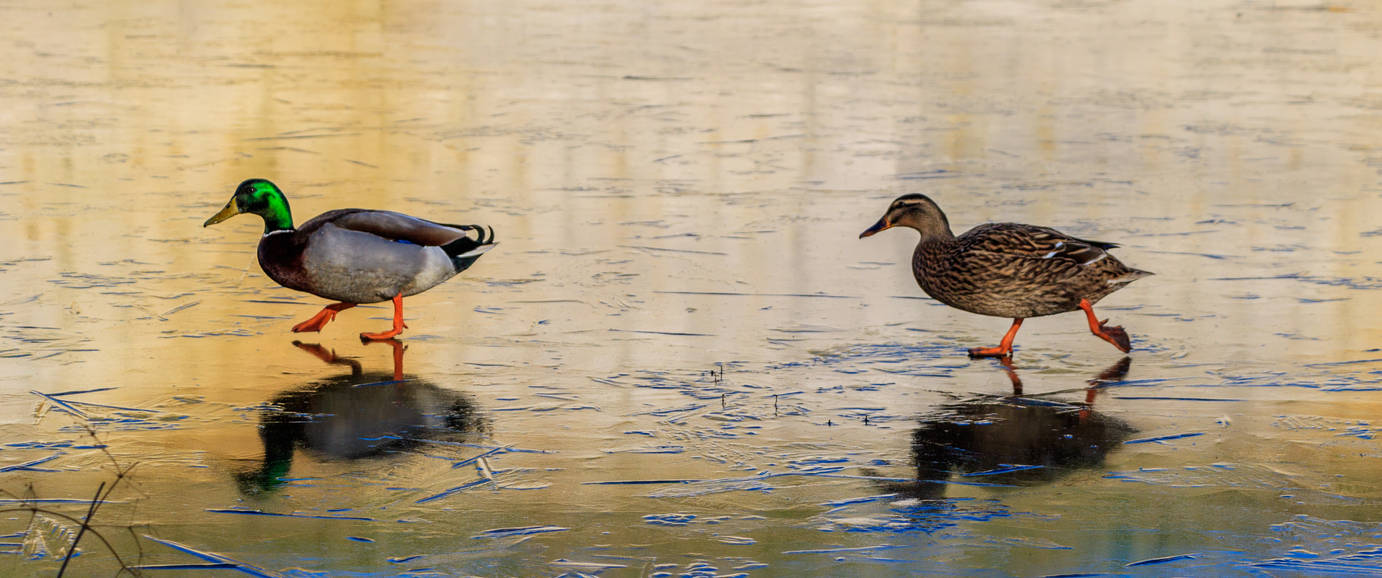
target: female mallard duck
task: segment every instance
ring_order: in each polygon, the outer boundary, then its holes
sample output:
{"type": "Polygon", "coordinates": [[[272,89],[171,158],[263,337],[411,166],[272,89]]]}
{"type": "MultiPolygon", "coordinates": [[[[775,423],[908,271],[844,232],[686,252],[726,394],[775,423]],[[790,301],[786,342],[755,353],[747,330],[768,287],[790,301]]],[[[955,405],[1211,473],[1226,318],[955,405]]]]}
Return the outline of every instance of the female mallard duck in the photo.
{"type": "Polygon", "coordinates": [[[265,230],[258,247],[258,260],[264,272],[282,286],[337,301],[311,318],[292,327],[292,332],[319,331],[339,312],[359,304],[392,300],[394,306],[393,329],[380,333],[361,333],[361,340],[381,340],[393,338],[406,327],[402,314],[402,298],[430,289],[466,269],[495,245],[492,227],[487,237],[482,226],[440,224],[394,212],[357,209],[330,210],[294,228],[288,202],[278,187],[265,179],[250,179],[241,183],[226,206],[203,224],[208,227],[241,213],[252,213],[264,218],[265,230]]]}
{"type": "Polygon", "coordinates": [[[922,236],[911,261],[915,280],[929,296],[952,307],[979,314],[1012,318],[1013,323],[998,347],[969,349],[971,357],[1010,357],[1013,341],[1023,319],[1084,309],[1092,333],[1126,353],[1131,349],[1129,338],[1121,326],[1107,326],[1095,316],[1091,304],[1134,281],[1151,273],[1128,267],[1106,252],[1116,244],[1077,239],[1049,228],[1015,223],[992,223],[980,225],[959,236],[953,235],[946,216],[930,198],[921,194],[907,194],[894,200],[882,219],[859,235],[861,239],[898,225],[917,229],[922,236]]]}

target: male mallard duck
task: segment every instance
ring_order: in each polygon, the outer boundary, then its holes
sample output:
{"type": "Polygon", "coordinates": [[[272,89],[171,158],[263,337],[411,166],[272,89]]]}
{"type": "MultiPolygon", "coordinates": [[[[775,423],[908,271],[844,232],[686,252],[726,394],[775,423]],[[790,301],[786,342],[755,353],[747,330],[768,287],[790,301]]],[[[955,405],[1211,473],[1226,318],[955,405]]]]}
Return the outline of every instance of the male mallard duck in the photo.
{"type": "Polygon", "coordinates": [[[998,347],[969,349],[971,357],[1006,357],[1012,354],[1012,342],[1024,318],[1048,315],[1084,309],[1092,333],[1126,353],[1131,349],[1129,338],[1121,326],[1107,326],[1096,318],[1091,305],[1135,280],[1152,274],[1128,267],[1106,252],[1116,244],[1077,239],[1049,228],[1015,223],[992,223],[980,225],[959,236],[953,235],[946,216],[930,198],[921,194],[907,194],[894,200],[882,219],[859,235],[861,239],[895,226],[906,226],[922,234],[911,261],[916,280],[927,295],[952,307],[978,314],[1013,318],[1013,323],[998,347]]]}
{"type": "Polygon", "coordinates": [[[393,338],[405,328],[402,315],[402,298],[430,289],[468,268],[483,254],[495,246],[492,227],[487,237],[482,226],[440,224],[395,212],[358,209],[330,210],[294,228],[288,202],[279,188],[266,179],[250,179],[241,183],[226,206],[203,224],[207,227],[244,212],[262,216],[266,228],[258,247],[258,260],[264,272],[282,286],[337,301],[311,318],[292,327],[292,332],[319,331],[339,312],[359,304],[393,300],[394,307],[393,329],[380,333],[361,333],[361,340],[381,340],[393,338]]]}

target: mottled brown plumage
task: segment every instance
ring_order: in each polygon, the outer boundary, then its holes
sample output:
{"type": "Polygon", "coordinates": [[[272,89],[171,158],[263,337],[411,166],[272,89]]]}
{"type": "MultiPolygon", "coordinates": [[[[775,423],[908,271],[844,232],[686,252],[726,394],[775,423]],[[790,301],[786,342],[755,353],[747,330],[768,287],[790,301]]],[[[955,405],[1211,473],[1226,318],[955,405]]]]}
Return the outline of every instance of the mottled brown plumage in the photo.
{"type": "Polygon", "coordinates": [[[950,306],[978,314],[1014,318],[1014,325],[1000,347],[970,350],[974,356],[1010,356],[1012,338],[1023,319],[1085,309],[1090,318],[1091,332],[1126,352],[1131,346],[1121,327],[1109,327],[1094,319],[1090,306],[1111,293],[1150,273],[1128,267],[1108,253],[1116,244],[1079,239],[1046,227],[1012,223],[984,223],[957,237],[951,231],[947,218],[932,199],[917,193],[896,198],[880,221],[859,236],[866,237],[893,226],[906,226],[922,233],[912,259],[912,270],[919,285],[930,296],[950,306]]]}

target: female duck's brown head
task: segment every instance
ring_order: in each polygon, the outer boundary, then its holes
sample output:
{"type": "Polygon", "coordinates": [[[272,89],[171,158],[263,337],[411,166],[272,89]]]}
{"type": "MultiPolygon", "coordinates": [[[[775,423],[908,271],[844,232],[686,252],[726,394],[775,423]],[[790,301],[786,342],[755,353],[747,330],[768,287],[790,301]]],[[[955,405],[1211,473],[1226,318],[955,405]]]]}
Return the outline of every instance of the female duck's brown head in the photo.
{"type": "Polygon", "coordinates": [[[935,202],[925,195],[916,193],[901,196],[893,201],[884,215],[878,222],[860,234],[859,238],[869,237],[883,230],[898,226],[909,227],[919,231],[923,238],[936,237],[954,238],[947,219],[935,202]]]}

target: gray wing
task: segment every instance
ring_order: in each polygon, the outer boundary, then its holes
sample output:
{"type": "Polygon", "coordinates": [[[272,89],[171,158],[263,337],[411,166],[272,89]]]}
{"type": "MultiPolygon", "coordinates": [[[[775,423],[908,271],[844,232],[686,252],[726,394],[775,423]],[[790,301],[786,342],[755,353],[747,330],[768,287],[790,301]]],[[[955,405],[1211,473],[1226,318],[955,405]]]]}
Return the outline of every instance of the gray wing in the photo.
{"type": "Polygon", "coordinates": [[[391,241],[406,241],[417,245],[430,246],[443,246],[468,236],[465,228],[449,226],[391,211],[352,209],[343,209],[325,213],[303,224],[300,229],[304,230],[330,223],[340,228],[375,235],[391,241]]]}

